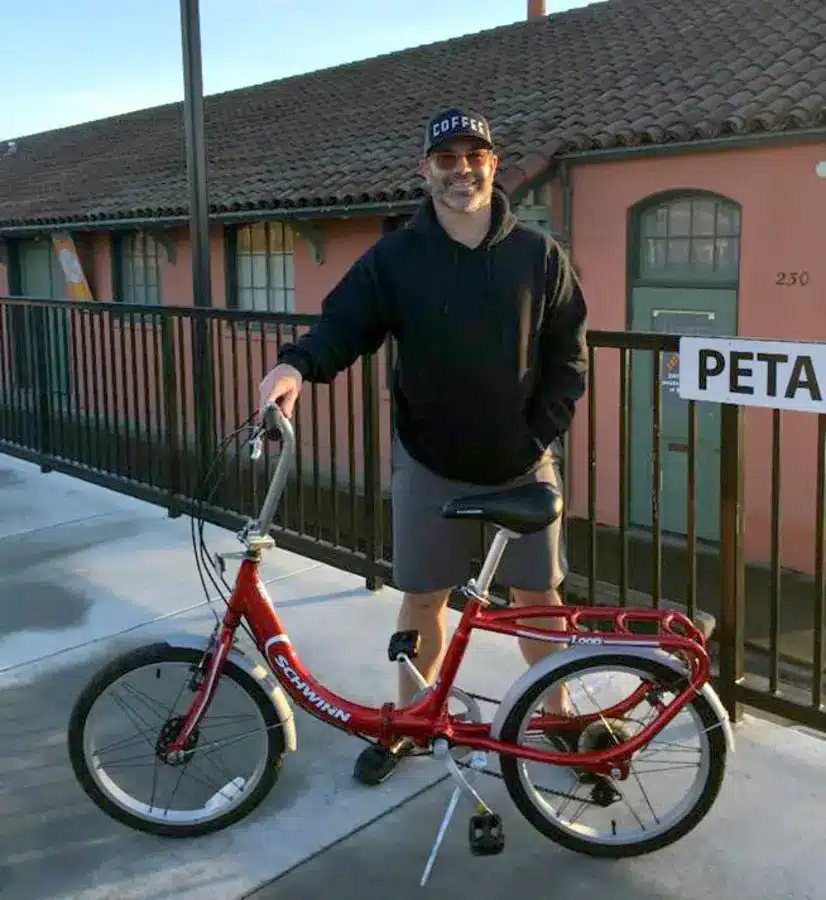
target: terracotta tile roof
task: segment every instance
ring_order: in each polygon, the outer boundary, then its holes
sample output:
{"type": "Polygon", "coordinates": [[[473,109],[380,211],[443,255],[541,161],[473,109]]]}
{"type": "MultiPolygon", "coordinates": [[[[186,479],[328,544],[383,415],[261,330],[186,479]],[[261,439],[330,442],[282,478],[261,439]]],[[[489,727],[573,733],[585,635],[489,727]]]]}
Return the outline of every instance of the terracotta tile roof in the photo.
{"type": "MultiPolygon", "coordinates": [[[[611,0],[576,10],[207,98],[205,115],[210,199],[213,212],[266,208],[346,205],[416,198],[421,190],[415,171],[425,120],[437,107],[457,102],[475,105],[488,112],[503,152],[502,184],[509,188],[541,171],[555,154],[565,151],[694,140],[726,135],[809,129],[826,125],[826,4],[819,0],[611,0]]],[[[186,215],[187,203],[186,161],[181,104],[173,104],[19,139],[16,153],[0,156],[0,226],[39,222],[186,215]]]]}

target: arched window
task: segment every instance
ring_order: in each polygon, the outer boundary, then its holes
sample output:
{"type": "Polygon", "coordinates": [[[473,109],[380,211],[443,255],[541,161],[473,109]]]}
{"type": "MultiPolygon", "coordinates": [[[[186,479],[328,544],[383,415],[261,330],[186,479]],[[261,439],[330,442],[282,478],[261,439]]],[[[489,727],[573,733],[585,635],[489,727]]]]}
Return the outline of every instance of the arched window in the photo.
{"type": "Polygon", "coordinates": [[[740,211],[736,203],[713,195],[700,194],[662,199],[641,209],[637,222],[638,235],[634,276],[637,283],[662,284],[695,283],[706,284],[737,283],[739,265],[740,211]]]}

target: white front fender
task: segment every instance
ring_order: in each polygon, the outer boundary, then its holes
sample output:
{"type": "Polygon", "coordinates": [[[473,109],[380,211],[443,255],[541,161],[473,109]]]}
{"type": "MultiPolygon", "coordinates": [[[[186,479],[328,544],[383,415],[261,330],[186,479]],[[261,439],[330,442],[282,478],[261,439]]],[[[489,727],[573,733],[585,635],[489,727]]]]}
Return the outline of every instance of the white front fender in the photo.
{"type": "MultiPolygon", "coordinates": [[[[282,727],[282,731],[286,750],[292,752],[297,751],[297,734],[293,712],[286,694],[270,671],[265,666],[256,662],[236,647],[232,647],[227,658],[243,670],[261,686],[272,703],[282,727]]],[[[209,638],[201,635],[182,632],[171,635],[166,635],[159,641],[173,647],[181,647],[203,651],[207,650],[209,638]]]]}
{"type": "MultiPolygon", "coordinates": [[[[491,726],[491,738],[499,740],[504,723],[512,709],[529,688],[540,679],[578,659],[622,655],[652,660],[664,664],[679,674],[685,674],[684,664],[670,654],[655,646],[630,645],[624,643],[622,647],[601,645],[578,645],[551,654],[533,666],[514,682],[499,705],[491,726]]],[[[734,739],[729,717],[719,697],[711,684],[707,683],[702,687],[701,692],[708,701],[717,716],[724,733],[728,751],[735,752],[734,739]]]]}

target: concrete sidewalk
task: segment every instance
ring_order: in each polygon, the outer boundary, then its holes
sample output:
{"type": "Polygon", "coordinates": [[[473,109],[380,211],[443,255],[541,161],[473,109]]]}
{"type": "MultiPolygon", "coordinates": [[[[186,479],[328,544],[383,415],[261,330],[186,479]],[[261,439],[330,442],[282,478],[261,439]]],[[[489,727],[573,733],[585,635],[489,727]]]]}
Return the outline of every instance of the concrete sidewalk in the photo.
{"type": "MultiPolygon", "coordinates": [[[[0,895],[18,900],[151,900],[168,897],[219,900],[283,896],[398,897],[469,895],[500,898],[518,883],[533,895],[634,898],[820,898],[826,895],[823,837],[826,832],[826,743],[802,732],[751,718],[737,732],[738,747],[717,805],[695,832],[659,854],[624,863],[600,863],[557,848],[520,819],[499,782],[485,778],[485,795],[503,815],[508,841],[503,856],[475,859],[467,851],[467,804],[460,805],[424,892],[417,886],[452,787],[444,782],[445,770],[431,760],[412,761],[380,789],[362,788],[351,779],[353,761],[364,745],[298,712],[299,751],[289,757],[277,787],[253,815],[224,832],[196,840],[176,841],[139,834],[107,818],[86,797],[73,778],[66,752],[65,727],[70,708],[91,673],[112,654],[170,631],[208,632],[213,621],[194,564],[188,519],[169,520],[164,510],[59,474],[42,475],[35,466],[0,455],[0,696],[0,895]]],[[[379,704],[395,694],[396,672],[385,656],[387,636],[394,629],[399,598],[395,590],[367,593],[360,578],[276,549],[266,559],[263,575],[293,642],[308,667],[331,688],[361,702],[379,704]]],[[[462,687],[498,698],[524,667],[514,641],[492,635],[477,637],[459,678],[462,687]]],[[[209,548],[234,549],[234,535],[208,526],[209,548]]]]}

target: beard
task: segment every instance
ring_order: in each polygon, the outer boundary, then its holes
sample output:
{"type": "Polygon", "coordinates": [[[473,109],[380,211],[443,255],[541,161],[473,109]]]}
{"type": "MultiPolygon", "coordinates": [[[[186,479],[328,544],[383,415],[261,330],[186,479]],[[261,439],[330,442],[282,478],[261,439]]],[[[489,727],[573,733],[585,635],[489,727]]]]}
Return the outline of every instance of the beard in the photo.
{"type": "Polygon", "coordinates": [[[432,195],[435,200],[455,211],[471,212],[484,206],[489,202],[492,191],[492,186],[484,176],[469,174],[467,175],[448,175],[435,181],[432,186],[432,195]]]}

